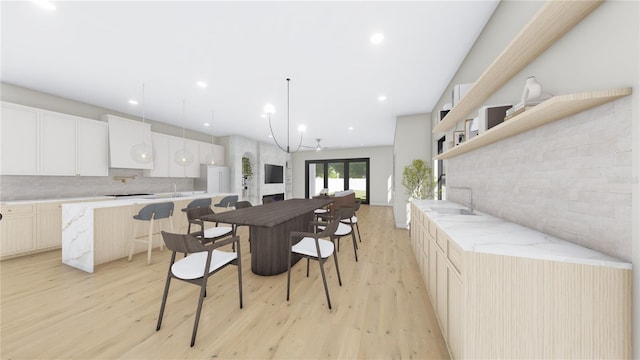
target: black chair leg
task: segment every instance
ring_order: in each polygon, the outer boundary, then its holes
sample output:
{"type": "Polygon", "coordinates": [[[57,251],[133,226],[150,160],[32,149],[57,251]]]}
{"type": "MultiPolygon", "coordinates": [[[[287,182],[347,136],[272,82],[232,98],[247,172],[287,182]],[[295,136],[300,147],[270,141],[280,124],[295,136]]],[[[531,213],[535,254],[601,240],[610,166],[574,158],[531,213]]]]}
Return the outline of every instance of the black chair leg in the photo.
{"type": "Polygon", "coordinates": [[[206,276],[204,280],[203,278],[203,283],[202,285],[200,294],[196,313],[195,317],[194,326],[192,334],[191,342],[190,346],[193,347],[195,343],[196,333],[197,335],[197,329],[199,324],[199,320],[201,312],[205,293],[206,293],[206,276]]]}
{"type": "Polygon", "coordinates": [[[339,284],[341,287],[342,285],[341,278],[338,263],[338,258],[336,253],[334,251],[333,255],[336,268],[339,284]]]}
{"type": "Polygon", "coordinates": [[[331,305],[330,298],[327,285],[326,278],[323,266],[323,260],[319,258],[318,259],[318,260],[322,277],[325,290],[326,298],[327,296],[328,308],[331,309],[332,309],[331,305]]]}
{"type": "Polygon", "coordinates": [[[289,251],[287,263],[288,263],[287,280],[287,293],[286,300],[289,301],[290,287],[290,281],[291,263],[291,252],[289,251]]]}
{"type": "Polygon", "coordinates": [[[356,226],[359,241],[362,242],[361,235],[360,236],[359,226],[357,222],[355,225],[355,228],[356,226]]]}
{"type": "Polygon", "coordinates": [[[358,261],[357,248],[357,243],[354,232],[353,231],[351,232],[352,238],[354,249],[355,258],[356,262],[358,261]]]}
{"type": "Polygon", "coordinates": [[[310,260],[311,259],[307,258],[307,271],[306,276],[309,277],[309,264],[310,260]]]}
{"type": "Polygon", "coordinates": [[[157,326],[156,330],[158,331],[160,330],[162,321],[167,299],[170,285],[171,276],[170,269],[169,271],[163,294],[163,298],[162,300],[161,307],[158,319],[157,326]]]}

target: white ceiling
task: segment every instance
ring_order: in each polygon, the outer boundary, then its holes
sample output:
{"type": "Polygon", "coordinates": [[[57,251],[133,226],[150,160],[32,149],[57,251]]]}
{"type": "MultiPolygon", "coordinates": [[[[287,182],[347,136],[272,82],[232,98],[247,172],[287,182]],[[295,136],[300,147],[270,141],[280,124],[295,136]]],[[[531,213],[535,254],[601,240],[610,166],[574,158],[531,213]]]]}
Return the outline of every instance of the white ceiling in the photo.
{"type": "Polygon", "coordinates": [[[261,116],[266,103],[274,104],[275,110],[272,119],[276,139],[286,144],[287,98],[286,78],[291,78],[290,97],[291,145],[296,144],[298,124],[306,124],[305,145],[315,145],[315,138],[322,138],[323,146],[346,147],[392,145],[396,116],[430,112],[496,7],[497,1],[357,2],[187,2],[148,1],[55,2],[56,11],[47,11],[30,2],[1,2],[1,80],[5,82],[138,116],[142,115],[142,104],[135,106],[128,104],[130,97],[142,101],[142,88],[145,83],[144,109],[146,118],[217,136],[237,134],[269,142],[269,122],[261,116]],[[369,37],[376,32],[383,32],[385,40],[379,45],[370,44],[369,37]],[[195,86],[198,79],[209,84],[205,89],[195,86]],[[387,95],[387,101],[379,102],[378,95],[387,95]],[[213,127],[202,126],[213,119],[213,127]]]}

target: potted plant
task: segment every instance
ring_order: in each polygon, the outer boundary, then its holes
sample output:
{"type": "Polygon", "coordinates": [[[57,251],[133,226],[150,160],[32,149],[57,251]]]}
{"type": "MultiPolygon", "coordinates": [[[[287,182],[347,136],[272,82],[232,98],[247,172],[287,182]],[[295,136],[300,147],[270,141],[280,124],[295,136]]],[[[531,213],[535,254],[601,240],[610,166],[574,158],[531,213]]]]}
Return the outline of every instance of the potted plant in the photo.
{"type": "Polygon", "coordinates": [[[253,175],[250,159],[246,157],[242,157],[242,165],[243,185],[246,190],[247,188],[247,182],[253,175]]]}
{"type": "Polygon", "coordinates": [[[434,196],[434,191],[436,184],[433,174],[432,168],[420,159],[414,159],[410,165],[404,167],[402,184],[406,189],[410,199],[432,199],[434,196]]]}

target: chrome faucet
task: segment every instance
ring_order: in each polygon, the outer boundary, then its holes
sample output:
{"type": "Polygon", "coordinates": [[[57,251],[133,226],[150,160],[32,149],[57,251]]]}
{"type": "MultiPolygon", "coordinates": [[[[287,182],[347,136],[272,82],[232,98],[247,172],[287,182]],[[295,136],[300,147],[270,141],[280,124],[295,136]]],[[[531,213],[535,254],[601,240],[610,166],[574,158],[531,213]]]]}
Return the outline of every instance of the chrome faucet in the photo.
{"type": "Polygon", "coordinates": [[[176,183],[172,183],[173,191],[173,197],[177,197],[177,187],[176,183]]]}
{"type": "Polygon", "coordinates": [[[473,192],[471,187],[450,187],[450,189],[467,190],[469,191],[469,201],[467,205],[470,213],[473,213],[474,209],[473,196],[473,192]]]}

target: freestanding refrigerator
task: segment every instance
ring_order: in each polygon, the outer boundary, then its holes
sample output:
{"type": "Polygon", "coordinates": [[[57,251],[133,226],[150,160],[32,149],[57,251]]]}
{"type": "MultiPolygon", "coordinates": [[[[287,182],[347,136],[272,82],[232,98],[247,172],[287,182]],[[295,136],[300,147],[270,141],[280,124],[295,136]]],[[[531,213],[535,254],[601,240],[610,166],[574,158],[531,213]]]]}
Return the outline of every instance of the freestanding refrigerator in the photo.
{"type": "Polygon", "coordinates": [[[194,190],[199,191],[205,190],[209,193],[230,193],[230,172],[228,167],[222,166],[213,166],[201,165],[201,177],[194,180],[194,190]]]}

